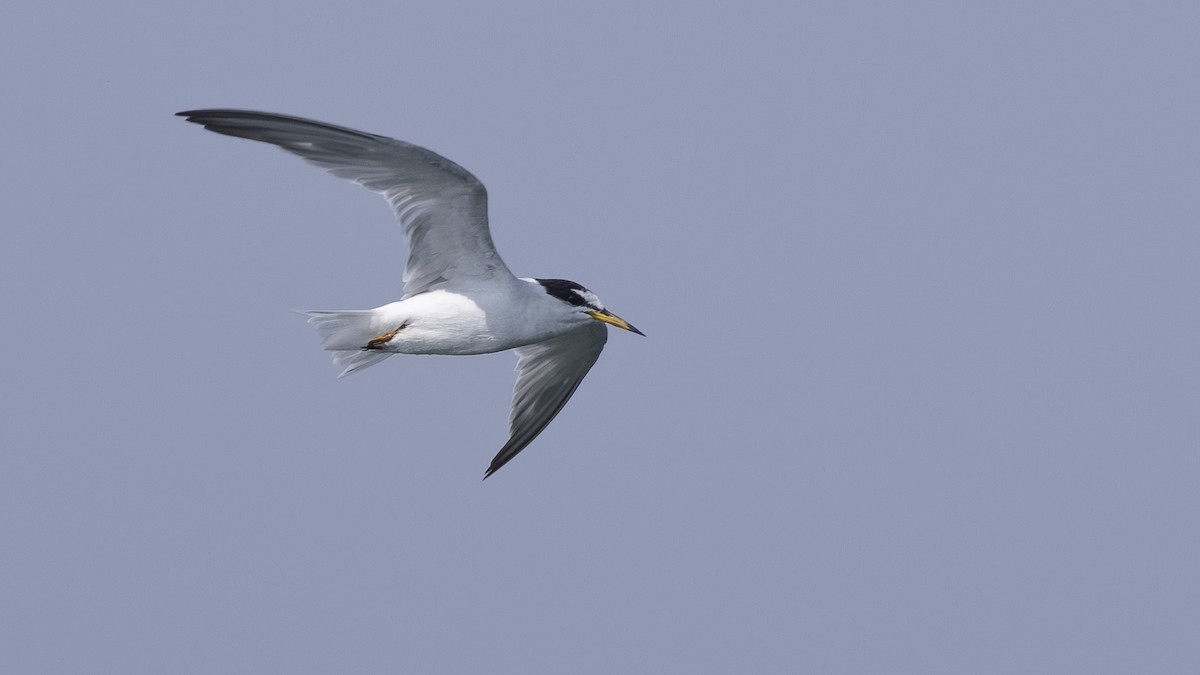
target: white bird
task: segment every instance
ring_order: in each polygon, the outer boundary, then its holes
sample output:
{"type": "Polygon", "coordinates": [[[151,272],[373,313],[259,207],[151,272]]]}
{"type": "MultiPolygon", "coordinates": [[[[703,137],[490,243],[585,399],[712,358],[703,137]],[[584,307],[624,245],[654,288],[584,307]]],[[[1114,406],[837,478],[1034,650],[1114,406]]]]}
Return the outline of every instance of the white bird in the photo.
{"type": "Polygon", "coordinates": [[[346,375],[398,354],[474,355],[514,349],[519,357],[512,405],[509,438],[485,472],[485,479],[527,447],[561,410],[600,355],[607,338],[606,324],[645,335],[604,307],[594,292],[566,279],[515,278],[498,254],[489,233],[486,190],[481,182],[463,167],[425,148],[391,138],[291,116],[243,110],[211,109],[176,113],[217,133],[273,144],[341,177],[381,194],[392,207],[406,237],[409,255],[403,276],[404,290],[401,300],[369,310],[303,312],[324,338],[323,345],[346,375]]]}

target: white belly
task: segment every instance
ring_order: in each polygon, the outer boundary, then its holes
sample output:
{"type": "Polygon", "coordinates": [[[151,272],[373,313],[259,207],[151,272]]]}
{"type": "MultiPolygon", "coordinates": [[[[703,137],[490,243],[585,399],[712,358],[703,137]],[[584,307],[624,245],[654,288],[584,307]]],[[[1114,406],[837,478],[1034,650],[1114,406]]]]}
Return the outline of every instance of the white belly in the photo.
{"type": "Polygon", "coordinates": [[[491,353],[541,341],[564,331],[558,330],[549,331],[528,312],[521,311],[523,295],[519,286],[516,295],[482,294],[468,295],[440,290],[432,291],[375,309],[375,324],[383,334],[402,326],[391,339],[378,347],[387,351],[410,354],[465,355],[491,353]]]}

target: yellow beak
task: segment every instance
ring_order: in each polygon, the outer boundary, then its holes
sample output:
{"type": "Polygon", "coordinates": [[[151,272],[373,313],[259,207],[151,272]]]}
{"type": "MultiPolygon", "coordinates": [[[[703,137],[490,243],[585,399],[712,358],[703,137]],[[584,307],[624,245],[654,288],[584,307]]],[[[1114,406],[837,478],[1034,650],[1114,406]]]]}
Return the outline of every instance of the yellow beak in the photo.
{"type": "Polygon", "coordinates": [[[645,334],[624,320],[607,310],[600,311],[588,311],[587,314],[598,321],[644,336],[645,334]]]}

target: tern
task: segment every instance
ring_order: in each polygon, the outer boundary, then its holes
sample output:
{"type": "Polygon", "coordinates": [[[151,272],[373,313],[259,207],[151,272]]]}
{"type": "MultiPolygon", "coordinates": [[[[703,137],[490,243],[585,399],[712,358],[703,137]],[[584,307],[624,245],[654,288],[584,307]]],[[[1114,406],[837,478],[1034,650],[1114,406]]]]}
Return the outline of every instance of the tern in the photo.
{"type": "Polygon", "coordinates": [[[519,278],[512,274],[497,252],[489,232],[486,188],[474,175],[456,163],[425,148],[395,139],[289,115],[233,109],[202,109],[176,114],[217,133],[273,144],[341,178],[347,179],[383,196],[391,206],[405,236],[409,253],[403,276],[403,293],[400,300],[369,310],[302,312],[319,332],[342,377],[398,354],[475,355],[515,349],[518,359],[508,438],[485,472],[485,480],[527,447],[562,409],[597,360],[607,340],[607,325],[645,335],[606,308],[594,292],[577,283],[561,279],[519,278]]]}

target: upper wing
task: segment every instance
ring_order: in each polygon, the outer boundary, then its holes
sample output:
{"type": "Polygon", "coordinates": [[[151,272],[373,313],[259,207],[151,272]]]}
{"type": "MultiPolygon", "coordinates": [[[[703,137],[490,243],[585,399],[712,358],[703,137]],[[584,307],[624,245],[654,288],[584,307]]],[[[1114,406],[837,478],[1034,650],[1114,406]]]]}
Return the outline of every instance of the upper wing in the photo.
{"type": "Polygon", "coordinates": [[[271,143],[301,157],[339,177],[352,180],[384,196],[392,206],[403,229],[410,251],[403,278],[405,285],[404,298],[419,294],[442,282],[466,277],[485,281],[499,275],[513,276],[495,250],[488,227],[486,191],[482,183],[463,167],[427,149],[398,140],[310,120],[271,113],[221,109],[184,111],[177,114],[218,133],[271,143]]]}
{"type": "Polygon", "coordinates": [[[560,411],[598,358],[607,340],[607,329],[601,322],[592,322],[565,335],[516,349],[518,356],[518,376],[514,391],[510,425],[510,438],[493,460],[485,475],[489,476],[513,458],[535,439],[560,411]]]}

